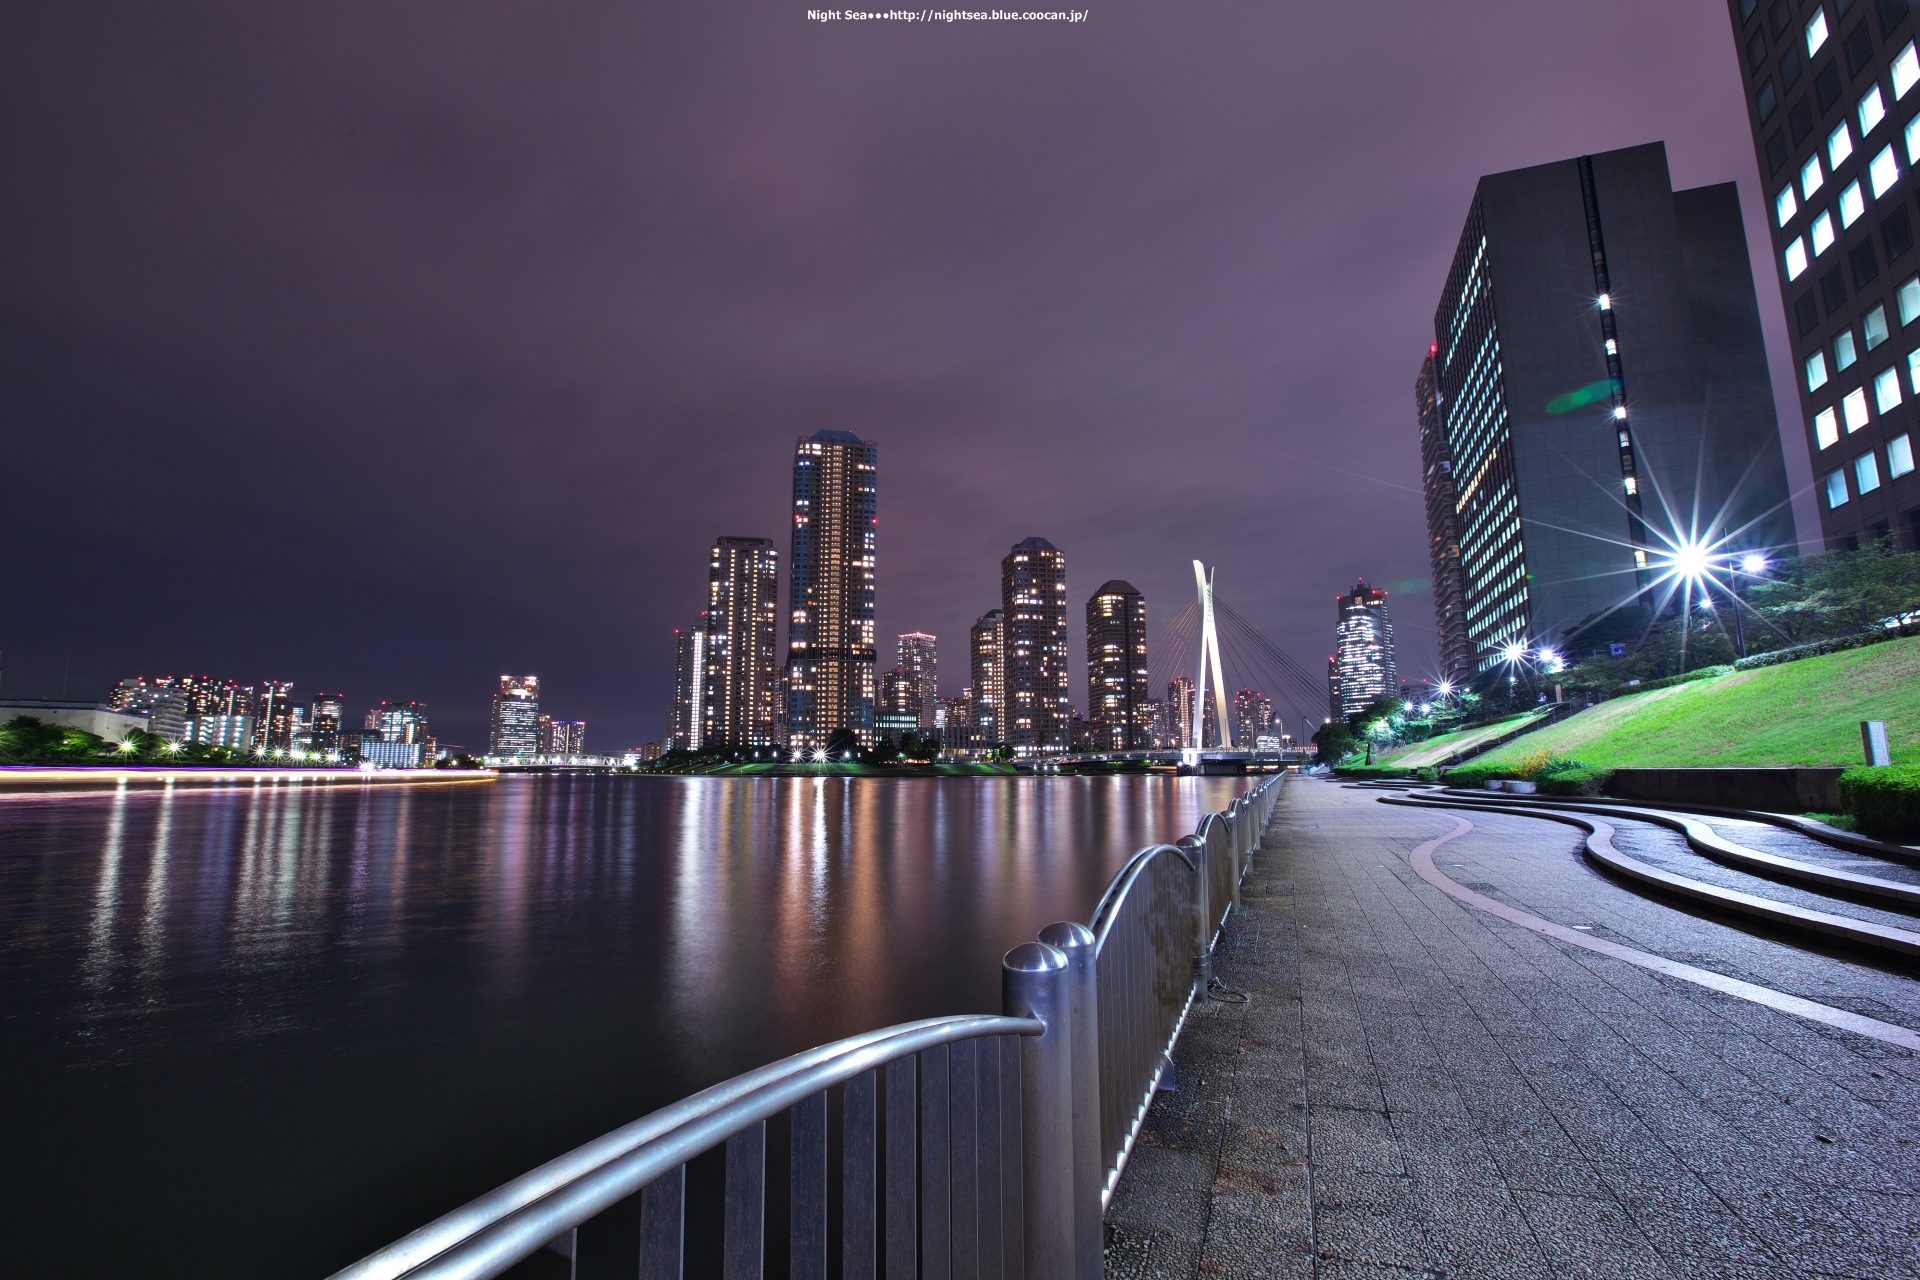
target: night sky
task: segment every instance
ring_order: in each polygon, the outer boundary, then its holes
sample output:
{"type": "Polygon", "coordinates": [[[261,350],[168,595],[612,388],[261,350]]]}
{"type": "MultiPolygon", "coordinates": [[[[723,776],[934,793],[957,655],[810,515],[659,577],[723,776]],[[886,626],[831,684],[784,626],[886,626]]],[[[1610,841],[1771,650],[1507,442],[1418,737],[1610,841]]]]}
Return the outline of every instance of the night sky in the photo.
{"type": "MultiPolygon", "coordinates": [[[[1391,588],[1403,675],[1431,671],[1434,649],[1412,386],[1473,185],[1479,175],[1664,138],[1677,186],[1738,180],[1776,369],[1787,352],[1727,13],[1719,0],[1093,4],[1087,23],[808,23],[803,3],[95,4],[13,5],[0,23],[0,652],[0,695],[102,696],[124,674],[193,671],[345,692],[355,710],[381,698],[427,700],[441,741],[482,747],[489,693],[502,671],[539,673],[547,711],[587,719],[590,750],[658,738],[671,686],[672,636],[704,603],[707,546],[715,534],[773,536],[786,556],[793,439],[832,426],[879,442],[881,667],[901,630],[940,635],[945,693],[965,684],[965,628],[998,600],[998,561],[1015,540],[1044,535],[1068,555],[1076,704],[1085,705],[1080,608],[1099,583],[1124,577],[1144,589],[1156,629],[1191,597],[1191,557],[1218,564],[1219,594],[1312,671],[1324,668],[1337,593],[1359,573],[1391,588]]],[[[1798,429],[1785,449],[1796,488],[1809,482],[1798,429]]]]}

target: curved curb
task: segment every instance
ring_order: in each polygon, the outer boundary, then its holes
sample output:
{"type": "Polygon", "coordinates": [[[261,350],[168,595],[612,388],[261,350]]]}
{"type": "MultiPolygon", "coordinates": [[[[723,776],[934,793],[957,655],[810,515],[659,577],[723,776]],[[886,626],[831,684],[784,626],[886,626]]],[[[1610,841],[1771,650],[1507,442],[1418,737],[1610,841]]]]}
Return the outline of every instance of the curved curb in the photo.
{"type": "MultiPolygon", "coordinates": [[[[1427,883],[1467,905],[1556,940],[1727,995],[1913,1051],[1920,1051],[1920,1032],[1709,971],[1575,931],[1480,894],[1447,877],[1433,862],[1432,853],[1440,846],[1474,829],[1472,821],[1451,814],[1458,825],[1454,831],[1423,843],[1411,851],[1408,858],[1415,872],[1427,883]]],[[[1440,806],[1382,799],[1382,802],[1432,809],[1440,806]]],[[[1587,825],[1573,819],[1571,825],[1587,825]]]]}
{"type": "MultiPolygon", "coordinates": [[[[1792,830],[1831,846],[1920,866],[1920,846],[1909,846],[1848,832],[1799,815],[1704,804],[1659,804],[1596,796],[1566,798],[1573,801],[1614,806],[1632,805],[1666,811],[1733,817],[1792,830]]],[[[1509,800],[1517,799],[1500,793],[1448,787],[1447,794],[1468,798],[1501,796],[1509,800]]]]}
{"type": "Polygon", "coordinates": [[[1593,862],[1621,876],[1722,911],[1748,916],[1795,933],[1842,941],[1908,962],[1920,960],[1920,934],[1785,904],[1735,890],[1725,889],[1670,873],[1621,853],[1611,845],[1612,826],[1571,813],[1516,807],[1450,805],[1445,802],[1380,797],[1380,803],[1427,809],[1466,808],[1544,819],[1585,829],[1589,834],[1583,845],[1585,854],[1593,862]]]}
{"type": "MultiPolygon", "coordinates": [[[[1712,830],[1705,822],[1661,809],[1619,804],[1600,805],[1583,801],[1549,801],[1544,803],[1556,809],[1630,817],[1681,832],[1691,848],[1711,859],[1764,878],[1807,885],[1826,891],[1837,890],[1882,899],[1914,912],[1920,912],[1920,886],[1843,871],[1753,849],[1733,843],[1712,830]]],[[[1464,806],[1490,807],[1487,801],[1461,799],[1464,806]]],[[[1513,808],[1533,807],[1524,801],[1513,808]]]]}

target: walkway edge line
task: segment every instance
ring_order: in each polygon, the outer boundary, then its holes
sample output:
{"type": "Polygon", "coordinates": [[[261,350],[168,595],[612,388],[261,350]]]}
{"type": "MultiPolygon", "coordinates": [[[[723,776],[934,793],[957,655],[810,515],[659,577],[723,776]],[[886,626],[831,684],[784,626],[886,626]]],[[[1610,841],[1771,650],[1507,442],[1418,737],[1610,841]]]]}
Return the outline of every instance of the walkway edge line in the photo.
{"type": "MultiPolygon", "coordinates": [[[[1456,829],[1416,847],[1408,856],[1413,869],[1427,883],[1461,902],[1536,933],[1652,971],[1763,1006],[1914,1051],[1920,1051],[1920,1032],[1702,969],[1569,929],[1466,888],[1440,871],[1432,858],[1434,850],[1476,828],[1470,820],[1452,814],[1456,829]]],[[[1382,798],[1381,802],[1431,810],[1441,806],[1382,798]]],[[[1581,827],[1589,824],[1570,815],[1562,820],[1581,827]]],[[[1518,816],[1546,816],[1522,813],[1518,816]]]]}

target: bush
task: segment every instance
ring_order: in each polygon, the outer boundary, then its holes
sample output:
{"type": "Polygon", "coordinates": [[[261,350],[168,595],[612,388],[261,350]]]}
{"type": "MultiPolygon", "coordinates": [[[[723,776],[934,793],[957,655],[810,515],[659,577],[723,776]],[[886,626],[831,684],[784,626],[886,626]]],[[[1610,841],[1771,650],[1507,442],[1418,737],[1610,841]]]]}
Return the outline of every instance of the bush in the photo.
{"type": "Polygon", "coordinates": [[[1600,793],[1611,776],[1613,770],[1599,769],[1577,765],[1538,778],[1538,785],[1541,792],[1553,795],[1572,796],[1595,795],[1600,793]]]}
{"type": "Polygon", "coordinates": [[[1737,669],[1737,665],[1726,665],[1722,664],[1704,667],[1667,677],[1644,681],[1638,685],[1622,691],[1622,693],[1641,693],[1699,680],[1733,673],[1737,669]]]}
{"type": "Polygon", "coordinates": [[[1493,779],[1506,779],[1520,776],[1512,766],[1485,764],[1467,764],[1446,770],[1441,776],[1444,783],[1452,787],[1475,789],[1483,788],[1486,781],[1493,779]]]}
{"type": "Polygon", "coordinates": [[[1337,776],[1350,778],[1399,779],[1411,777],[1415,771],[1405,767],[1374,765],[1344,765],[1335,768],[1334,772],[1337,776]]]}
{"type": "Polygon", "coordinates": [[[1845,770],[1839,781],[1840,797],[1847,812],[1853,817],[1860,832],[1877,838],[1902,842],[1920,841],[1920,765],[1897,765],[1893,766],[1859,766],[1845,770]]]}
{"type": "Polygon", "coordinates": [[[1848,650],[1900,638],[1909,632],[1889,628],[1860,635],[1840,637],[1803,644],[1752,655],[1736,662],[1733,669],[1748,670],[1848,650]]]}

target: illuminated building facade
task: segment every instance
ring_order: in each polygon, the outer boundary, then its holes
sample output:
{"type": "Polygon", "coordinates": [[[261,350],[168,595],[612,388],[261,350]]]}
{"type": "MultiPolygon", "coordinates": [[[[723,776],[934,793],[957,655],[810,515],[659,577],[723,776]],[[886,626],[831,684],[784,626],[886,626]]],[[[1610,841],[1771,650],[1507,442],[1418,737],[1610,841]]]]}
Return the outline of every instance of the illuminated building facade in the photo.
{"type": "Polygon", "coordinates": [[[1063,554],[1044,538],[1033,537],[1016,544],[1002,562],[1003,659],[1005,742],[1020,756],[1061,752],[1067,748],[1071,711],[1067,657],[1066,576],[1063,554]]]}
{"type": "Polygon", "coordinates": [[[538,677],[533,675],[518,677],[503,674],[492,702],[489,755],[506,759],[529,759],[537,754],[539,710],[538,677]]]}
{"type": "Polygon", "coordinates": [[[316,693],[309,703],[308,731],[311,748],[324,754],[339,752],[343,747],[341,730],[345,712],[344,695],[316,693]]]}
{"type": "Polygon", "coordinates": [[[254,746],[257,751],[286,751],[292,749],[295,723],[295,707],[292,682],[263,681],[259,689],[254,732],[254,746]]]}
{"type": "Polygon", "coordinates": [[[1149,749],[1153,744],[1153,710],[1148,672],[1146,610],[1143,595],[1127,581],[1113,580],[1102,585],[1086,604],[1089,727],[1095,751],[1128,751],[1149,749]]]}
{"type": "Polygon", "coordinates": [[[1234,715],[1234,741],[1237,746],[1248,749],[1255,749],[1260,738],[1274,735],[1274,717],[1272,700],[1259,691],[1242,689],[1235,692],[1233,703],[1234,715]]]}
{"type": "Polygon", "coordinates": [[[584,754],[584,743],[585,721],[558,719],[543,714],[539,719],[538,740],[538,754],[549,756],[575,756],[584,754]]]}
{"type": "Polygon", "coordinates": [[[1001,610],[994,609],[981,616],[970,630],[970,647],[973,707],[970,737],[974,749],[983,752],[1005,741],[1002,708],[1004,696],[1004,616],[1001,610]]]}
{"type": "Polygon", "coordinates": [[[982,749],[976,742],[974,734],[975,716],[973,688],[967,685],[956,696],[946,699],[943,704],[943,724],[941,728],[941,742],[947,750],[957,753],[972,753],[982,749]]]}
{"type": "Polygon", "coordinates": [[[1395,665],[1392,629],[1384,592],[1361,582],[1357,583],[1351,593],[1337,597],[1336,664],[1341,719],[1359,713],[1376,700],[1397,696],[1398,682],[1395,665]]]}
{"type": "Polygon", "coordinates": [[[704,616],[692,627],[675,629],[675,660],[673,693],[663,745],[665,750],[697,750],[702,743],[704,726],[703,703],[705,683],[707,629],[704,616]]]}
{"type": "Polygon", "coordinates": [[[1329,719],[1336,721],[1344,719],[1345,713],[1342,699],[1340,675],[1337,655],[1330,655],[1328,659],[1329,719]]]}
{"type": "Polygon", "coordinates": [[[850,728],[863,746],[873,744],[876,700],[874,606],[875,553],[877,526],[877,445],[846,431],[824,430],[798,441],[795,453],[788,659],[788,737],[794,749],[823,749],[835,729],[850,728]]]}
{"type": "Polygon", "coordinates": [[[710,554],[708,597],[701,668],[703,675],[700,740],[706,743],[724,743],[730,746],[775,746],[779,731],[778,586],[777,549],[770,538],[719,537],[710,554]]]}
{"type": "Polygon", "coordinates": [[[924,731],[934,729],[939,708],[937,637],[929,633],[914,632],[897,636],[897,665],[908,674],[911,688],[910,697],[918,728],[924,731]]]}
{"type": "Polygon", "coordinates": [[[899,744],[908,733],[917,734],[919,729],[918,697],[913,673],[899,665],[883,674],[876,729],[878,734],[899,744]]]}
{"type": "Polygon", "coordinates": [[[1168,720],[1164,746],[1171,749],[1185,749],[1194,747],[1192,727],[1196,686],[1192,677],[1180,676],[1169,682],[1163,714],[1168,720]]]}
{"type": "Polygon", "coordinates": [[[1432,588],[1442,678],[1462,683],[1474,673],[1473,648],[1467,632],[1464,576],[1460,548],[1460,525],[1450,451],[1434,371],[1438,343],[1432,345],[1416,380],[1415,395],[1421,447],[1432,588]]]}
{"type": "Polygon", "coordinates": [[[1477,670],[1489,669],[1507,643],[1555,641],[1588,617],[1631,598],[1670,541],[1740,530],[1739,547],[1783,547],[1794,543],[1785,472],[1736,191],[1732,184],[1673,192],[1663,144],[1655,143],[1483,177],[1476,189],[1435,318],[1431,404],[1443,428],[1457,515],[1465,627],[1477,670]]]}
{"type": "Polygon", "coordinates": [[[1920,549],[1920,478],[1913,469],[1916,428],[1920,428],[1920,365],[1911,354],[1920,337],[1920,254],[1916,254],[1912,172],[1920,161],[1920,130],[1913,124],[1920,104],[1920,29],[1906,0],[1788,6],[1731,0],[1733,23],[1777,275],[1787,318],[1804,437],[1812,462],[1823,539],[1827,549],[1849,549],[1890,536],[1901,550],[1920,549]]]}

